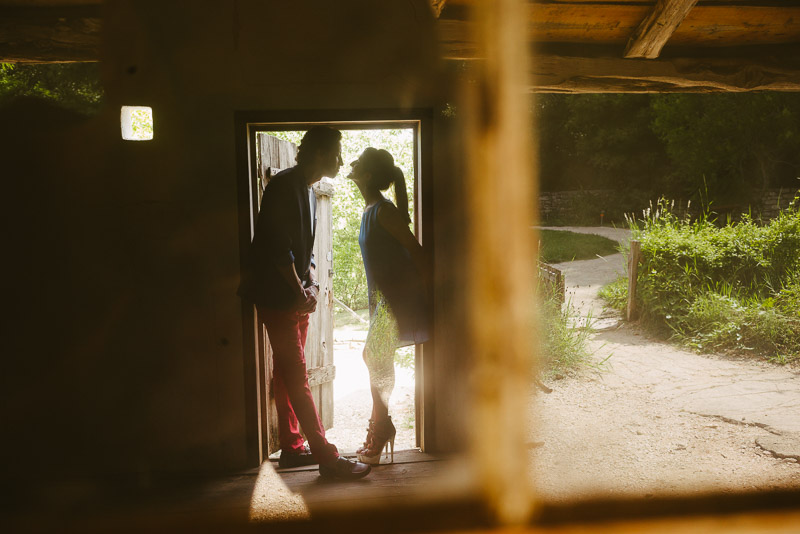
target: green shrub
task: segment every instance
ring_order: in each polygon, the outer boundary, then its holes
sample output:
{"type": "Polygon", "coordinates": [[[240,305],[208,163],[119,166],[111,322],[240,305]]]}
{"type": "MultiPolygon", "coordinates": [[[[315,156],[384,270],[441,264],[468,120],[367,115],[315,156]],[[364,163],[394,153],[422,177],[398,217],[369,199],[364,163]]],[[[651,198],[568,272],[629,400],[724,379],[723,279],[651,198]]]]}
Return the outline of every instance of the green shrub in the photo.
{"type": "Polygon", "coordinates": [[[788,280],[784,287],[775,295],[774,302],[775,307],[788,316],[800,319],[800,276],[795,276],[793,280],[788,280]]]}
{"type": "Polygon", "coordinates": [[[734,346],[741,340],[742,307],[735,299],[717,293],[709,292],[698,295],[696,299],[691,302],[685,315],[679,315],[671,319],[670,326],[676,331],[676,337],[684,341],[687,345],[704,352],[708,352],[734,346]]]}
{"type": "Polygon", "coordinates": [[[598,294],[612,309],[623,311],[627,308],[627,295],[628,281],[626,277],[620,277],[612,282],[601,287],[598,294]]]}
{"type": "MultiPolygon", "coordinates": [[[[644,213],[644,218],[638,221],[629,218],[633,230],[633,239],[640,240],[642,260],[638,268],[637,302],[644,325],[666,332],[690,346],[703,351],[732,349],[757,353],[777,361],[789,361],[800,355],[800,215],[796,200],[793,205],[767,224],[760,224],[746,216],[742,221],[719,227],[707,216],[694,220],[673,214],[674,205],[662,201],[644,213]]],[[[613,307],[622,307],[627,297],[625,286],[610,284],[600,293],[613,307]]]]}

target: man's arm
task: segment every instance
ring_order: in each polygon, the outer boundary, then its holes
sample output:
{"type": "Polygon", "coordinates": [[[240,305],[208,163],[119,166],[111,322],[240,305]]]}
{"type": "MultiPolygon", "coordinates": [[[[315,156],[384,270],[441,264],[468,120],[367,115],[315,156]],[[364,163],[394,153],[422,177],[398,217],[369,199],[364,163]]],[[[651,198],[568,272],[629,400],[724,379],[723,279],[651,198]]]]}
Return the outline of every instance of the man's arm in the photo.
{"type": "Polygon", "coordinates": [[[291,225],[299,223],[298,214],[292,211],[293,202],[286,200],[294,198],[294,194],[288,182],[283,181],[270,184],[265,191],[258,220],[256,234],[262,236],[261,244],[257,249],[263,261],[274,265],[295,296],[295,308],[302,312],[312,312],[316,305],[316,292],[305,289],[295,267],[295,257],[293,251],[294,244],[292,238],[291,225]]]}
{"type": "MultiPolygon", "coordinates": [[[[313,285],[308,288],[304,288],[302,282],[297,274],[294,263],[282,264],[276,265],[279,271],[292,289],[297,303],[297,311],[304,313],[312,313],[315,311],[317,302],[318,288],[313,285]]],[[[315,282],[314,270],[312,267],[311,272],[311,281],[315,282]]]]}
{"type": "Polygon", "coordinates": [[[292,289],[293,292],[298,299],[304,296],[304,287],[296,271],[294,263],[276,263],[276,266],[281,275],[292,289]]]}

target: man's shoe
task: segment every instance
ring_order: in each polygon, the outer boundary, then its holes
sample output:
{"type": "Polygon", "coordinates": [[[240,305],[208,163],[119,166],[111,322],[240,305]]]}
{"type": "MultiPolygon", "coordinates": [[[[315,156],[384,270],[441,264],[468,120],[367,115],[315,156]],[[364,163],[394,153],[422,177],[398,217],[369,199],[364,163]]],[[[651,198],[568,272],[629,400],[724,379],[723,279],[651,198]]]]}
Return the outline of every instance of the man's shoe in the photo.
{"type": "Polygon", "coordinates": [[[301,450],[295,452],[286,451],[282,451],[278,462],[279,468],[291,468],[312,465],[319,463],[314,458],[308,446],[304,446],[301,450]]]}
{"type": "Polygon", "coordinates": [[[354,461],[339,457],[334,463],[324,465],[320,464],[319,471],[321,477],[328,478],[334,478],[344,480],[352,480],[359,479],[367,475],[371,470],[371,466],[360,462],[354,461]]]}

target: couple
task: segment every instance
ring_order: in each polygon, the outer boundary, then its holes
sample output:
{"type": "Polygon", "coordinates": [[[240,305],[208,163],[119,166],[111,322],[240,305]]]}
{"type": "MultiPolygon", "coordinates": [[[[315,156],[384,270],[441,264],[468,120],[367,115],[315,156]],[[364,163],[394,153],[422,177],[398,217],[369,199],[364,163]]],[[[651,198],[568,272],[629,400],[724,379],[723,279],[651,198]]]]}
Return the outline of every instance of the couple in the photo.
{"type": "Polygon", "coordinates": [[[380,463],[382,449],[394,444],[395,430],[388,412],[388,400],[394,385],[393,357],[396,347],[425,342],[428,338],[423,276],[425,272],[421,246],[409,229],[408,203],[403,175],[387,151],[368,148],[351,165],[350,177],[358,187],[366,202],[359,239],[367,277],[371,320],[364,351],[364,359],[369,370],[373,405],[366,442],[358,451],[358,462],[340,457],[335,446],[327,441],[308,384],[304,353],[309,317],[316,307],[319,288],[312,251],[316,226],[316,199],[311,186],[324,176],[334,177],[343,163],[341,157],[341,132],[325,126],[314,126],[303,136],[297,155],[297,165],[276,175],[265,188],[247,267],[239,294],[256,305],[259,319],[265,324],[273,351],[274,391],[278,417],[281,451],[280,468],[318,464],[321,477],[355,479],[368,475],[372,465],[380,463]],[[381,194],[393,184],[398,202],[397,207],[381,194]],[[311,448],[305,446],[300,431],[301,427],[311,448]]]}

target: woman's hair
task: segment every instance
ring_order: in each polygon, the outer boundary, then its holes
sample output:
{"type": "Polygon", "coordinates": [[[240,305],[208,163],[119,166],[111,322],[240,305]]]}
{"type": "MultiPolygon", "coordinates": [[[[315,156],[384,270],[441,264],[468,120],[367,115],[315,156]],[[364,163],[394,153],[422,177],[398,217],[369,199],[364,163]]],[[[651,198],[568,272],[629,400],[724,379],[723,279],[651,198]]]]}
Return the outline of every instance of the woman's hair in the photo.
{"type": "Polygon", "coordinates": [[[304,135],[298,149],[296,160],[298,164],[311,160],[315,153],[319,151],[326,151],[334,149],[341,139],[342,135],[340,131],[326,126],[318,126],[311,127],[304,135]]]}
{"type": "Polygon", "coordinates": [[[395,196],[398,208],[402,213],[407,222],[410,222],[407,191],[404,176],[402,170],[394,164],[394,160],[391,154],[386,150],[369,147],[360,156],[359,161],[365,171],[371,174],[371,186],[375,187],[380,191],[384,191],[392,184],[394,184],[395,196]]]}

